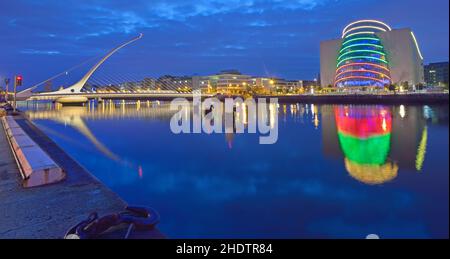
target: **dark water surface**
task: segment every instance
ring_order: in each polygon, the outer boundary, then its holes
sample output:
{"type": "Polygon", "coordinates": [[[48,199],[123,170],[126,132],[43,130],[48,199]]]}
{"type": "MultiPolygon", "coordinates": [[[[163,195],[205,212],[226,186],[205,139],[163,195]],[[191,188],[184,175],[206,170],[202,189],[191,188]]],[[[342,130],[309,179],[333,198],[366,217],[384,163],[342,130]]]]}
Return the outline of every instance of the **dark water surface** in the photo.
{"type": "Polygon", "coordinates": [[[258,134],[172,134],[169,121],[173,113],[166,104],[158,102],[141,102],[92,104],[87,107],[57,107],[51,104],[27,102],[20,105],[33,122],[87,169],[129,203],[155,207],[161,214],[160,229],[171,238],[363,238],[372,232],[384,238],[448,238],[449,206],[449,147],[448,106],[357,105],[278,104],[279,133],[276,145],[258,145],[258,134]]]}

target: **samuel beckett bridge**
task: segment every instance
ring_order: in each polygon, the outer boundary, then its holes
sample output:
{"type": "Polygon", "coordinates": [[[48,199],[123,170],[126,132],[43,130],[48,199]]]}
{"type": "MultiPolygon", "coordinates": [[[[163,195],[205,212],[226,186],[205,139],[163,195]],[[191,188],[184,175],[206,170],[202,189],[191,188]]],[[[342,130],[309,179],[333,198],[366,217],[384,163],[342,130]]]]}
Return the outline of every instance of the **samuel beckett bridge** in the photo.
{"type": "Polygon", "coordinates": [[[142,39],[143,34],[140,35],[118,46],[111,50],[103,57],[80,79],[75,83],[67,87],[55,91],[41,92],[34,92],[35,89],[44,84],[63,75],[67,75],[72,70],[78,67],[80,64],[70,69],[49,78],[42,82],[17,93],[16,100],[26,101],[43,100],[52,101],[63,104],[82,104],[86,103],[90,100],[96,100],[101,101],[104,99],[114,100],[112,99],[132,99],[136,100],[143,99],[171,99],[179,97],[192,98],[192,94],[190,90],[180,91],[179,86],[175,84],[177,82],[156,82],[153,79],[147,78],[139,82],[132,82],[128,81],[123,82],[124,77],[121,84],[116,79],[114,83],[103,84],[98,90],[91,87],[86,87],[89,80],[99,67],[109,58],[115,53],[121,49],[134,42],[142,39]],[[126,87],[120,86],[121,85],[126,85],[126,87]]]}

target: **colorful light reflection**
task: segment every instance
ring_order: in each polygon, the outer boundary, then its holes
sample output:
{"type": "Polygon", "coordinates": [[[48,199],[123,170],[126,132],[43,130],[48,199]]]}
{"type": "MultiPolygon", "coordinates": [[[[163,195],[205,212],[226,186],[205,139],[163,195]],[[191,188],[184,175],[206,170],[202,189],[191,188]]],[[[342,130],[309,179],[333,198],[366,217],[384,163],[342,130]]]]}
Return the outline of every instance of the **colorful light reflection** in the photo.
{"type": "Polygon", "coordinates": [[[392,117],[391,113],[386,107],[380,106],[360,106],[356,107],[348,106],[336,106],[334,109],[339,141],[340,145],[345,157],[345,161],[346,169],[352,177],[367,184],[380,184],[391,180],[396,177],[398,169],[397,165],[388,161],[388,157],[390,149],[390,143],[392,127],[392,117]]]}

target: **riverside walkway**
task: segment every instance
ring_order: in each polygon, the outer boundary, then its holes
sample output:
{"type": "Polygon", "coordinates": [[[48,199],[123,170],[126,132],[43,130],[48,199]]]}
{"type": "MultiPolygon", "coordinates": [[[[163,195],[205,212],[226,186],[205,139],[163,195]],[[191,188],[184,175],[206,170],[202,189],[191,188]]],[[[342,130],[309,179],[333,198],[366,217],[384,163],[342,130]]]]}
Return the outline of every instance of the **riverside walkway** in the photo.
{"type": "MultiPolygon", "coordinates": [[[[67,175],[65,180],[56,184],[33,188],[24,188],[20,185],[21,177],[6,137],[4,129],[0,124],[0,201],[0,238],[63,238],[64,234],[70,227],[84,219],[93,211],[97,211],[100,216],[111,213],[122,211],[127,204],[101,183],[62,150],[52,141],[29,121],[21,116],[15,116],[16,121],[31,138],[48,153],[50,157],[64,169],[67,175]]],[[[160,231],[154,231],[158,233],[152,236],[158,237],[160,231]]]]}

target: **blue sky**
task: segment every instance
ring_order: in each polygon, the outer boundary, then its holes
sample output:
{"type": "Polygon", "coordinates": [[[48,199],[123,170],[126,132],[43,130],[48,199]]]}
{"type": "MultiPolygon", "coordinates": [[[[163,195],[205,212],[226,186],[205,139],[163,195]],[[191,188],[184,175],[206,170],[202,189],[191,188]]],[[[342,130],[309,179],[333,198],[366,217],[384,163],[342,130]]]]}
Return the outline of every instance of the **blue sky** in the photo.
{"type": "Polygon", "coordinates": [[[0,78],[19,73],[24,76],[26,86],[36,83],[90,58],[100,55],[114,46],[143,32],[145,36],[142,40],[122,50],[108,61],[99,73],[112,73],[157,76],[165,74],[190,75],[197,74],[211,74],[223,69],[234,68],[253,75],[276,76],[292,79],[313,79],[319,73],[319,43],[323,40],[339,37],[343,26],[354,20],[364,18],[380,19],[395,28],[411,27],[415,33],[425,58],[425,62],[448,61],[449,27],[449,0],[367,0],[363,1],[353,0],[209,0],[175,0],[171,1],[151,0],[116,1],[110,0],[79,1],[75,0],[56,1],[48,0],[30,1],[32,0],[0,1],[0,78]]]}

